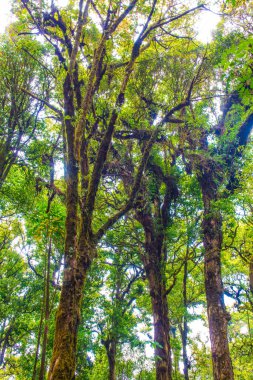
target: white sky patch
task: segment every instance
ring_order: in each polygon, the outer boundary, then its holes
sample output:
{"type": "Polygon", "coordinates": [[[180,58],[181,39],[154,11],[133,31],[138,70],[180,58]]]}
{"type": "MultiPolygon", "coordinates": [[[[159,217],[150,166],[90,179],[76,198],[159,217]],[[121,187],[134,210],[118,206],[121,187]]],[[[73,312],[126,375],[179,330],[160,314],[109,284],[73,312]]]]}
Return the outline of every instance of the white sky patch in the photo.
{"type": "Polygon", "coordinates": [[[68,5],[69,1],[70,0],[57,0],[57,4],[59,4],[59,5],[64,7],[68,5]]]}
{"type": "Polygon", "coordinates": [[[247,335],[249,332],[248,327],[245,325],[240,328],[240,333],[243,334],[247,335]]]}
{"type": "Polygon", "coordinates": [[[55,166],[55,179],[58,180],[62,179],[64,176],[64,163],[61,161],[56,161],[55,166]]]}
{"type": "MultiPolygon", "coordinates": [[[[191,339],[193,340],[199,337],[203,343],[210,347],[209,331],[207,326],[205,324],[201,319],[198,319],[198,320],[190,322],[189,325],[191,331],[189,335],[190,335],[191,339]]],[[[201,346],[199,341],[196,342],[201,346]]],[[[188,349],[189,351],[189,346],[188,349]]]]}
{"type": "Polygon", "coordinates": [[[199,16],[197,22],[195,26],[195,29],[198,34],[197,37],[200,41],[204,43],[208,43],[211,42],[212,38],[212,34],[221,18],[218,15],[208,11],[202,11],[199,16]]]}
{"type": "Polygon", "coordinates": [[[0,0],[0,33],[4,33],[5,32],[5,28],[7,27],[11,20],[11,1],[9,0],[0,0]]]}
{"type": "MultiPolygon", "coordinates": [[[[205,322],[205,321],[200,318],[201,315],[206,314],[206,312],[203,306],[199,305],[195,307],[190,307],[188,310],[191,314],[196,316],[196,320],[190,322],[189,325],[190,330],[189,335],[192,340],[193,340],[197,339],[197,343],[200,347],[201,346],[201,342],[210,347],[209,329],[208,328],[205,322]],[[200,340],[198,343],[198,339],[200,340]]],[[[189,351],[189,346],[188,349],[189,351]]]]}
{"type": "Polygon", "coordinates": [[[235,300],[230,298],[231,297],[227,297],[225,294],[224,296],[224,300],[226,307],[231,308],[232,308],[236,305],[236,301],[235,300]]]}

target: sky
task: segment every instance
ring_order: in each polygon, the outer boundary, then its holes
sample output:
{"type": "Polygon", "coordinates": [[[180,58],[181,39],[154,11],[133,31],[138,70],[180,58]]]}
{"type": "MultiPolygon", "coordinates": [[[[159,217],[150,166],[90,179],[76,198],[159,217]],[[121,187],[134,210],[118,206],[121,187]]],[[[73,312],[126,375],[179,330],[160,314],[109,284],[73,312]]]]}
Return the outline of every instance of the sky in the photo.
{"type": "MultiPolygon", "coordinates": [[[[196,25],[196,29],[198,32],[198,37],[201,41],[205,43],[211,41],[212,32],[215,28],[219,20],[219,16],[209,12],[202,11],[199,18],[199,21],[196,25]]],[[[0,33],[4,32],[6,27],[11,21],[11,11],[10,13],[11,5],[11,0],[0,0],[0,33]]],[[[67,4],[68,0],[58,0],[57,3],[64,6],[67,4]]]]}
{"type": "Polygon", "coordinates": [[[9,0],[0,0],[0,33],[3,33],[6,27],[10,21],[10,13],[11,1],[9,0]]]}

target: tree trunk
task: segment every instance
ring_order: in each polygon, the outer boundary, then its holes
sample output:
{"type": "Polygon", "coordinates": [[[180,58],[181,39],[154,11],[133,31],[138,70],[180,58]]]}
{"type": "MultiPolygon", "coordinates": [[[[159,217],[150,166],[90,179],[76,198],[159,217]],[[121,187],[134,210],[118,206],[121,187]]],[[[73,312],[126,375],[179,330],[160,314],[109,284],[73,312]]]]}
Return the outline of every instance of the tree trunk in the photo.
{"type": "Polygon", "coordinates": [[[251,293],[253,296],[253,255],[250,260],[249,267],[249,284],[251,293]]]}
{"type": "Polygon", "coordinates": [[[8,341],[13,329],[12,325],[10,323],[10,325],[5,334],[5,336],[3,340],[3,343],[0,354],[0,367],[3,366],[4,362],[5,353],[8,346],[8,341]]]}
{"type": "Polygon", "coordinates": [[[153,317],[154,327],[154,340],[156,344],[155,348],[156,368],[156,380],[172,380],[172,374],[171,351],[169,333],[170,328],[168,316],[168,308],[167,303],[166,290],[163,281],[161,280],[159,270],[153,268],[146,272],[149,283],[152,306],[153,317]]]}
{"type": "Polygon", "coordinates": [[[170,325],[168,315],[168,308],[166,290],[166,282],[164,270],[164,260],[162,252],[164,236],[161,231],[159,235],[155,233],[155,228],[149,214],[138,213],[137,218],[143,226],[145,234],[145,253],[141,256],[148,281],[151,299],[154,328],[155,356],[156,360],[156,380],[172,380],[172,368],[171,351],[169,331],[170,331],[170,325]]]}
{"type": "Polygon", "coordinates": [[[45,307],[45,316],[44,325],[43,342],[42,346],[41,363],[39,376],[39,380],[44,380],[45,375],[46,363],[47,339],[48,341],[48,326],[50,314],[50,307],[49,303],[50,299],[50,267],[51,253],[52,245],[51,236],[49,240],[49,245],[47,254],[45,275],[45,287],[44,291],[45,307]]]}
{"type": "Polygon", "coordinates": [[[38,334],[37,341],[35,356],[34,360],[33,371],[32,380],[36,380],[37,370],[38,358],[39,356],[40,344],[42,332],[43,323],[44,313],[44,302],[45,300],[43,298],[43,305],[42,305],[40,321],[38,334]]]}
{"type": "MultiPolygon", "coordinates": [[[[78,327],[80,322],[81,305],[84,285],[86,277],[87,271],[90,265],[90,260],[84,260],[81,264],[75,258],[70,260],[64,271],[64,276],[59,306],[56,317],[56,323],[54,343],[53,354],[49,371],[48,380],[75,380],[76,356],[76,351],[78,327]],[[86,265],[82,264],[86,261],[86,265]]],[[[87,252],[87,257],[89,257],[89,252],[87,252]]]]}
{"type": "Polygon", "coordinates": [[[104,347],[105,345],[108,361],[109,367],[109,371],[108,380],[116,380],[116,365],[115,367],[116,359],[116,342],[113,340],[109,340],[111,341],[105,341],[104,343],[104,347]]]}
{"type": "Polygon", "coordinates": [[[204,265],[205,267],[205,284],[207,303],[207,310],[212,353],[213,371],[214,380],[234,380],[232,364],[230,356],[227,333],[227,327],[230,317],[225,308],[224,299],[224,293],[221,272],[221,264],[220,257],[222,242],[222,222],[219,210],[215,209],[213,204],[217,199],[217,188],[216,184],[212,179],[210,173],[204,173],[200,179],[204,206],[203,233],[203,240],[205,251],[204,265]]]}
{"type": "Polygon", "coordinates": [[[188,302],[187,297],[187,286],[188,266],[188,259],[189,253],[188,242],[187,244],[187,254],[185,259],[184,268],[183,287],[183,291],[184,311],[183,322],[182,326],[180,330],[181,330],[182,345],[183,353],[184,376],[185,380],[189,380],[189,373],[188,369],[189,367],[189,363],[187,351],[188,330],[187,311],[188,302]]]}
{"type": "Polygon", "coordinates": [[[76,356],[77,332],[79,323],[81,302],[84,283],[87,268],[80,266],[77,260],[77,255],[78,207],[79,198],[78,193],[78,175],[79,167],[74,153],[75,135],[75,130],[72,122],[74,117],[74,99],[70,76],[67,74],[64,84],[65,130],[67,150],[66,157],[67,157],[66,168],[66,182],[67,186],[66,197],[66,226],[64,268],[63,280],[60,300],[56,317],[55,333],[53,350],[48,377],[48,380],[72,380],[75,378],[76,356]]]}
{"type": "Polygon", "coordinates": [[[60,301],[56,317],[56,322],[53,352],[48,376],[48,380],[72,380],[75,378],[76,358],[76,348],[78,327],[80,320],[80,312],[83,290],[86,274],[90,264],[89,256],[92,244],[87,239],[80,253],[80,246],[77,247],[77,225],[78,221],[77,210],[77,177],[75,169],[75,162],[72,156],[72,166],[68,165],[68,174],[72,168],[72,176],[67,179],[67,210],[66,227],[65,250],[65,264],[61,294],[60,301]]]}

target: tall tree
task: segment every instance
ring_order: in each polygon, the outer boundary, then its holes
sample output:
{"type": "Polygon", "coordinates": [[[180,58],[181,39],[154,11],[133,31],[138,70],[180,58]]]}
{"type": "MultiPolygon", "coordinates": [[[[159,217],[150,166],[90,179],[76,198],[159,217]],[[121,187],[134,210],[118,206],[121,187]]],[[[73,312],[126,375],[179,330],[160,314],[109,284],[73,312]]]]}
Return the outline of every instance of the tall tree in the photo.
{"type": "Polygon", "coordinates": [[[20,0],[13,5],[18,20],[9,28],[13,41],[2,40],[0,61],[1,102],[2,140],[0,144],[0,227],[1,285],[0,360],[2,367],[0,374],[22,378],[45,378],[51,355],[49,379],[102,378],[108,374],[107,353],[111,379],[117,375],[147,379],[154,378],[166,380],[180,377],[180,362],[184,363],[184,377],[210,376],[208,349],[201,351],[191,339],[191,322],[194,305],[204,304],[202,263],[205,267],[205,280],[214,374],[215,379],[233,378],[226,330],[231,332],[232,359],[237,363],[247,364],[239,355],[239,345],[245,341],[243,353],[250,352],[250,313],[252,309],[252,255],[248,252],[251,241],[251,205],[236,204],[238,193],[245,200],[251,194],[243,194],[241,188],[241,172],[247,159],[244,153],[252,128],[252,43],[250,13],[245,13],[246,1],[229,2],[239,29],[228,34],[220,24],[216,37],[216,51],[210,61],[208,51],[193,38],[191,17],[204,6],[193,7],[160,0],[130,1],[71,1],[59,10],[54,1],[34,1],[20,0]],[[142,329],[143,301],[147,315],[149,335],[153,317],[155,363],[151,370],[146,364],[136,367],[136,362],[144,356],[123,342],[137,343],[126,329],[142,329]],[[138,266],[125,270],[125,251],[131,254],[139,252],[138,266]],[[101,245],[107,254],[118,251],[117,263],[110,257],[105,264],[100,261],[90,270],[96,256],[103,256],[101,245]],[[224,301],[224,294],[235,300],[230,327],[224,301]],[[147,288],[142,280],[132,281],[142,261],[147,288]],[[106,323],[95,334],[92,327],[100,325],[93,315],[96,310],[106,323]],[[53,318],[59,288],[61,297],[54,329],[53,318]],[[229,219],[225,213],[231,199],[235,206],[231,207],[229,219]],[[191,206],[188,220],[184,207],[188,202],[191,206]],[[64,268],[60,263],[65,239],[64,268]],[[60,179],[59,167],[64,167],[64,178],[60,179]],[[126,352],[129,347],[133,357],[128,359],[126,352]],[[232,331],[235,322],[241,315],[241,320],[232,331]],[[117,236],[110,244],[108,236],[117,236]],[[220,115],[217,106],[219,101],[222,107],[220,115]],[[203,245],[198,245],[202,233],[203,245]],[[101,337],[105,348],[101,348],[101,337]]]}
{"type": "MultiPolygon", "coordinates": [[[[191,9],[167,7],[155,0],[146,8],[134,0],[127,4],[120,2],[99,5],[88,0],[85,4],[83,0],[79,1],[77,14],[74,5],[72,14],[59,10],[52,3],[51,7],[45,4],[43,9],[34,4],[21,0],[21,8],[27,11],[28,23],[53,46],[62,68],[63,84],[62,90],[64,131],[66,142],[66,206],[67,210],[65,248],[65,267],[60,302],[57,314],[53,355],[49,372],[49,379],[75,379],[76,342],[83,288],[88,269],[96,254],[96,244],[105,231],[130,209],[139,187],[141,176],[158,130],[153,124],[151,137],[140,157],[140,163],[130,195],[126,204],[101,227],[95,232],[93,224],[97,195],[104,165],[106,161],[115,129],[118,124],[120,114],[126,103],[128,88],[137,60],[149,46],[156,33],[166,35],[170,25],[192,12],[203,7],[200,5],[191,9]],[[124,30],[128,42],[133,41],[123,54],[120,50],[124,37],[124,30]],[[114,88],[107,86],[109,73],[112,77],[114,88]],[[136,10],[143,19],[141,26],[136,17],[136,10]],[[114,72],[118,66],[121,70],[121,78],[114,72]],[[99,28],[93,20],[95,16],[99,19],[99,28]],[[138,35],[134,30],[138,26],[138,35]],[[98,153],[94,155],[94,147],[98,153]],[[105,109],[106,117],[102,116],[105,109]],[[113,47],[111,41],[116,42],[113,47]]],[[[171,113],[167,112],[163,120],[169,117],[171,113]]]]}
{"type": "MultiPolygon", "coordinates": [[[[202,125],[198,138],[190,133],[190,138],[191,150],[194,146],[195,151],[191,156],[191,164],[196,170],[198,179],[202,193],[204,212],[202,225],[203,231],[203,242],[205,249],[205,283],[207,302],[207,309],[209,324],[213,363],[213,373],[215,379],[234,378],[228,343],[227,328],[230,317],[225,308],[224,299],[224,291],[221,272],[222,226],[222,217],[220,211],[217,206],[217,201],[237,187],[236,172],[238,168],[237,160],[246,144],[252,128],[253,115],[243,101],[244,94],[235,90],[227,96],[223,106],[223,112],[220,118],[220,121],[216,127],[203,129],[204,119],[201,120],[202,125]],[[214,131],[219,137],[215,148],[209,140],[214,131]],[[221,186],[226,184],[226,189],[225,193],[221,194],[221,186]],[[226,135],[227,143],[223,140],[226,135]]],[[[199,120],[193,110],[192,116],[194,121],[198,126],[199,120]]]]}

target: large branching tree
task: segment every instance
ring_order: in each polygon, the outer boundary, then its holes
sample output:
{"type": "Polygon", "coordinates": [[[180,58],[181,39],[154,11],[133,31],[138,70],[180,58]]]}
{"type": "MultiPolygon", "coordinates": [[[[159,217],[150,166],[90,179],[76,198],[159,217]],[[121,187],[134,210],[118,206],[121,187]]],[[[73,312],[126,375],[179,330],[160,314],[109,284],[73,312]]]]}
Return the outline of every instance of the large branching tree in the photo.
{"type": "MultiPolygon", "coordinates": [[[[146,124],[150,125],[163,111],[166,106],[161,92],[166,91],[167,101],[170,105],[174,115],[167,119],[156,141],[156,148],[152,149],[143,177],[139,192],[133,205],[134,217],[143,227],[145,237],[144,252],[140,251],[140,256],[149,285],[151,299],[154,328],[154,337],[156,364],[156,379],[163,379],[172,378],[172,357],[170,339],[170,332],[169,309],[167,299],[170,287],[167,287],[166,271],[167,267],[167,238],[168,225],[173,223],[171,208],[179,194],[175,177],[172,175],[177,157],[181,154],[178,142],[174,135],[177,128],[184,123],[184,115],[205,70],[201,57],[202,52],[197,49],[189,41],[184,51],[187,56],[185,62],[177,52],[178,45],[183,50],[184,48],[178,42],[173,49],[171,37],[166,39],[166,44],[170,45],[171,62],[161,60],[154,63],[150,71],[154,74],[153,78],[146,78],[141,65],[135,79],[136,93],[134,99],[135,106],[140,113],[143,108],[147,108],[146,114],[142,113],[142,121],[146,119],[146,124]],[[155,84],[156,76],[159,72],[159,82],[155,84]],[[155,85],[159,91],[153,90],[155,85]],[[178,92],[174,93],[176,87],[178,92]],[[177,100],[179,104],[175,105],[177,100]]],[[[123,180],[126,190],[133,181],[134,156],[132,150],[136,140],[145,147],[145,140],[149,138],[151,132],[147,129],[137,129],[137,123],[134,129],[116,132],[114,137],[129,141],[127,154],[120,146],[117,150],[114,143],[114,151],[117,156],[117,163],[113,162],[107,164],[108,174],[115,175],[123,180]]],[[[156,49],[163,53],[169,48],[165,45],[162,50],[156,49]]],[[[130,128],[129,123],[124,119],[125,124],[130,128]]]]}
{"type": "MultiPolygon", "coordinates": [[[[252,39],[245,27],[250,16],[241,17],[246,6],[243,0],[233,11],[241,28],[223,39],[224,29],[220,26],[216,37],[216,52],[212,55],[194,39],[192,30],[193,16],[206,7],[155,0],[110,1],[102,3],[90,0],[69,1],[68,6],[58,8],[53,1],[20,0],[13,5],[18,20],[10,28],[12,42],[3,42],[0,55],[1,103],[0,186],[4,183],[1,208],[19,216],[27,247],[24,258],[14,241],[1,251],[23,264],[18,279],[28,272],[33,281],[17,288],[17,295],[29,294],[29,301],[38,287],[42,301],[42,309],[36,300],[30,304],[40,322],[22,323],[28,331],[37,331],[28,342],[27,330],[23,337],[15,321],[26,312],[15,302],[4,314],[5,325],[1,330],[1,361],[5,365],[7,357],[11,364],[15,362],[12,347],[20,340],[22,348],[18,348],[17,376],[45,378],[48,365],[48,379],[71,379],[87,375],[96,376],[96,362],[103,356],[104,374],[108,365],[101,349],[90,348],[97,360],[87,366],[82,365],[83,357],[90,352],[87,343],[93,333],[92,311],[104,308],[95,306],[98,289],[91,267],[97,255],[101,255],[101,243],[107,254],[117,251],[118,257],[105,264],[96,263],[96,276],[105,284],[100,299],[110,298],[113,304],[111,310],[108,303],[103,311],[105,321],[112,321],[95,336],[103,342],[109,360],[111,377],[115,379],[116,351],[130,336],[126,328],[134,325],[133,311],[138,313],[139,293],[135,274],[144,273],[150,295],[147,309],[153,318],[156,380],[171,380],[179,374],[180,339],[174,330],[178,325],[181,334],[185,380],[191,376],[187,346],[190,342],[188,313],[192,302],[203,302],[201,283],[202,254],[204,250],[204,271],[214,379],[233,379],[227,332],[229,316],[224,305],[224,289],[221,273],[222,249],[234,249],[252,270],[252,260],[234,236],[235,247],[224,247],[222,233],[223,222],[220,208],[234,192],[240,192],[240,174],[245,162],[244,153],[252,128],[252,39]],[[122,273],[130,249],[139,253],[138,271],[134,266],[122,273]],[[54,303],[60,288],[61,294],[54,329],[54,345],[52,341],[54,303]],[[25,195],[22,188],[23,172],[30,173],[31,180],[25,195]],[[184,206],[189,201],[193,220],[185,220],[184,206]],[[31,357],[25,364],[24,352],[35,352],[33,370],[31,357]],[[64,177],[59,179],[59,161],[64,165],[64,177]],[[13,171],[13,163],[21,163],[23,168],[13,171]],[[215,122],[219,101],[223,107],[215,122]],[[123,225],[125,239],[117,237],[123,225]],[[64,269],[60,264],[64,244],[64,269]],[[104,269],[115,261],[116,265],[109,271],[104,269]],[[198,241],[202,232],[204,249],[198,241]],[[110,233],[116,237],[110,246],[110,233]],[[203,207],[202,230],[199,226],[203,207]],[[117,250],[123,240],[126,247],[117,250]],[[127,323],[125,318],[133,305],[127,323]],[[198,202],[192,201],[197,192],[198,202]],[[180,295],[179,283],[184,286],[180,295]],[[62,280],[56,283],[56,274],[62,280]],[[82,310],[82,297],[86,300],[82,310]]],[[[2,274],[15,278],[4,256],[5,267],[2,274]]],[[[9,300],[7,279],[4,283],[3,298],[9,300]]],[[[253,298],[250,288],[245,292],[249,305],[253,298]]],[[[230,297],[234,290],[226,283],[225,291],[230,297]]],[[[193,352],[200,352],[193,344],[193,352]]]]}
{"type": "Polygon", "coordinates": [[[118,212],[112,216],[95,232],[93,222],[97,195],[104,166],[106,162],[115,130],[118,126],[120,113],[127,105],[132,74],[138,61],[157,36],[167,35],[178,21],[197,10],[203,8],[202,4],[193,8],[176,7],[171,4],[166,5],[155,0],[144,5],[135,0],[127,4],[123,2],[98,4],[88,0],[85,4],[83,0],[61,11],[53,4],[49,5],[22,0],[19,8],[27,12],[27,27],[22,33],[36,33],[44,37],[47,42],[53,46],[61,69],[63,81],[61,96],[64,111],[57,110],[53,104],[48,104],[62,119],[64,126],[64,136],[66,143],[66,209],[65,267],[60,302],[57,314],[53,354],[48,377],[52,379],[75,379],[76,343],[83,289],[87,272],[96,254],[96,244],[108,228],[112,227],[115,222],[129,210],[132,206],[140,185],[142,173],[146,164],[151,147],[154,142],[160,126],[167,122],[170,116],[179,108],[183,108],[190,99],[186,99],[174,109],[166,111],[157,126],[154,122],[150,124],[151,135],[143,151],[138,153],[140,161],[128,199],[118,212]],[[109,80],[112,86],[107,86],[109,80]]]}
{"type": "Polygon", "coordinates": [[[246,62],[246,68],[242,66],[240,72],[235,77],[228,75],[229,80],[225,81],[226,90],[222,102],[222,111],[218,118],[217,124],[213,125],[206,111],[209,109],[210,103],[202,103],[201,114],[198,107],[191,107],[191,116],[182,131],[182,140],[186,135],[183,157],[188,156],[188,165],[195,170],[200,186],[202,194],[204,212],[202,224],[203,234],[203,242],[205,250],[204,262],[205,266],[205,283],[207,303],[207,310],[209,325],[213,365],[213,374],[215,379],[234,378],[232,364],[229,351],[228,336],[228,324],[230,316],[225,307],[224,298],[224,290],[221,272],[221,253],[223,244],[222,229],[222,216],[218,204],[219,200],[228,197],[239,186],[238,175],[240,169],[243,151],[248,142],[253,125],[252,103],[248,96],[248,86],[245,72],[250,62],[246,62]]]}

